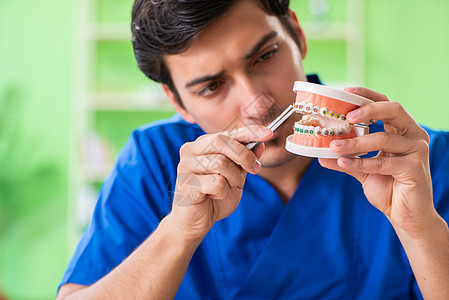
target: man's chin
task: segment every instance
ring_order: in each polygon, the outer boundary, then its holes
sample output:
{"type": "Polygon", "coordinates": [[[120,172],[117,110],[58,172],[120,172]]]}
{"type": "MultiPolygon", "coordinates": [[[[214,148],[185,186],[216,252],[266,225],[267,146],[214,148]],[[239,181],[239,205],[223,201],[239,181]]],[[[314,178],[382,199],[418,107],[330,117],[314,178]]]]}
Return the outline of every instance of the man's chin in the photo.
{"type": "Polygon", "coordinates": [[[265,142],[265,150],[260,160],[261,163],[264,168],[274,168],[279,167],[289,162],[297,156],[289,152],[285,148],[285,138],[281,136],[267,142],[265,142]]]}

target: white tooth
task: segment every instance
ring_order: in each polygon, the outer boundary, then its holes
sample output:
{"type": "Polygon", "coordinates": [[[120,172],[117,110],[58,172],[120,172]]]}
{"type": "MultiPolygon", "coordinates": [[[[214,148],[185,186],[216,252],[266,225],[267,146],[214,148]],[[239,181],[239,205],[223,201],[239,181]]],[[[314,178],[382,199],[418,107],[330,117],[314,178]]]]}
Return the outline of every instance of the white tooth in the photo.
{"type": "Polygon", "coordinates": [[[315,126],[314,133],[316,137],[320,137],[322,135],[322,131],[321,127],[317,126],[316,128],[315,126]]]}
{"type": "Polygon", "coordinates": [[[294,109],[296,113],[299,113],[298,108],[298,103],[295,103],[294,109]]]}
{"type": "Polygon", "coordinates": [[[330,128],[329,131],[329,136],[333,136],[332,137],[336,135],[335,130],[334,128],[330,128]]]}
{"type": "Polygon", "coordinates": [[[323,128],[322,131],[322,135],[324,136],[328,136],[329,134],[329,129],[327,128],[323,128]]]}
{"type": "Polygon", "coordinates": [[[319,106],[314,106],[312,109],[312,114],[317,114],[315,115],[319,114],[320,110],[319,106]]]}
{"type": "Polygon", "coordinates": [[[311,135],[315,134],[314,133],[314,131],[315,127],[313,126],[309,126],[308,133],[311,135]]]}
{"type": "Polygon", "coordinates": [[[322,107],[320,110],[320,115],[322,116],[326,116],[328,113],[328,109],[326,107],[322,107]]]}
{"type": "Polygon", "coordinates": [[[337,136],[342,136],[343,135],[343,131],[342,127],[337,127],[335,131],[337,136]]]}
{"type": "Polygon", "coordinates": [[[304,110],[304,112],[309,113],[313,112],[312,111],[313,104],[309,102],[309,103],[306,104],[304,110]]]}
{"type": "Polygon", "coordinates": [[[304,125],[299,125],[299,133],[302,134],[304,133],[304,125]]]}
{"type": "Polygon", "coordinates": [[[304,134],[308,134],[309,132],[308,133],[309,129],[309,126],[308,125],[304,125],[304,134]]]}
{"type": "Polygon", "coordinates": [[[339,120],[340,114],[339,114],[335,112],[334,115],[333,119],[338,120],[339,120]]]}
{"type": "Polygon", "coordinates": [[[344,114],[340,114],[339,119],[341,121],[346,121],[346,115],[344,114]]]}
{"type": "Polygon", "coordinates": [[[301,118],[300,123],[304,125],[309,123],[312,122],[311,116],[309,115],[303,114],[302,119],[301,118]]]}
{"type": "Polygon", "coordinates": [[[305,102],[302,102],[298,103],[298,111],[300,112],[304,112],[305,102]]]}
{"type": "Polygon", "coordinates": [[[328,118],[334,119],[335,113],[333,111],[329,111],[327,115],[328,118]]]}
{"type": "Polygon", "coordinates": [[[346,135],[347,134],[351,132],[351,127],[348,125],[347,125],[343,127],[343,131],[346,135]]]}

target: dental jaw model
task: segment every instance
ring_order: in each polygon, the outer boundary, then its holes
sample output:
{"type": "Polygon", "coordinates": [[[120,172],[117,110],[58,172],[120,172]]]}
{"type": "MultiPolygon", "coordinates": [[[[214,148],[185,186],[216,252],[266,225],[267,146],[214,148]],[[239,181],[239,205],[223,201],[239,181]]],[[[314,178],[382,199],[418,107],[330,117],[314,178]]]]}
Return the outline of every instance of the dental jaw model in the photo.
{"type": "Polygon", "coordinates": [[[359,124],[350,124],[346,119],[346,114],[351,111],[366,104],[374,102],[366,98],[340,90],[312,83],[300,81],[296,81],[293,90],[296,94],[296,99],[294,110],[298,113],[302,114],[302,119],[294,124],[293,129],[294,132],[287,139],[285,148],[290,152],[303,156],[327,158],[337,158],[340,156],[329,148],[331,141],[338,139],[346,139],[367,134],[369,130],[367,125],[359,124]]]}

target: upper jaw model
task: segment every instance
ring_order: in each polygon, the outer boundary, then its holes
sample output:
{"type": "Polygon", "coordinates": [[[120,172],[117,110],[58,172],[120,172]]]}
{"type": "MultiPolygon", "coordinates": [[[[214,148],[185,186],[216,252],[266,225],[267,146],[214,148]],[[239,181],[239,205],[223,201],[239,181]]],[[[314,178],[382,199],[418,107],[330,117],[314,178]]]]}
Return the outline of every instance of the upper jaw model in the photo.
{"type": "Polygon", "coordinates": [[[293,90],[296,94],[296,99],[294,108],[296,112],[302,114],[302,119],[294,124],[293,129],[293,134],[288,137],[286,143],[286,149],[291,152],[303,156],[327,158],[337,158],[341,156],[329,149],[329,146],[332,140],[353,138],[357,136],[368,134],[368,128],[355,126],[346,120],[346,114],[351,111],[359,107],[374,102],[366,98],[351,93],[317,84],[301,81],[296,81],[293,90]]]}

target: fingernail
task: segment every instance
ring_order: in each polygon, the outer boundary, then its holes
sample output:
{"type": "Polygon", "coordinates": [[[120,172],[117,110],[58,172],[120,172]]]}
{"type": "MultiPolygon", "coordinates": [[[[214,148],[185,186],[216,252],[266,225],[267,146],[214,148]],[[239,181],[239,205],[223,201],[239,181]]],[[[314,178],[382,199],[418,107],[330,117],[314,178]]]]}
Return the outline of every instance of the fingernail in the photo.
{"type": "Polygon", "coordinates": [[[349,163],[350,161],[350,159],[346,157],[341,157],[339,158],[340,162],[345,163],[349,163]]]}
{"type": "Polygon", "coordinates": [[[346,91],[349,92],[355,92],[357,88],[353,87],[347,87],[343,89],[346,91]]]}
{"type": "Polygon", "coordinates": [[[260,161],[256,159],[255,158],[254,167],[253,165],[253,169],[257,174],[260,171],[262,166],[261,165],[260,161]]]}
{"type": "Polygon", "coordinates": [[[338,140],[334,140],[333,143],[334,145],[339,146],[343,146],[345,144],[345,140],[340,139],[338,140]]]}
{"type": "Polygon", "coordinates": [[[347,114],[347,117],[353,119],[357,119],[360,115],[360,110],[357,109],[357,110],[352,111],[347,114]]]}
{"type": "Polygon", "coordinates": [[[264,136],[270,133],[272,131],[268,129],[269,128],[263,127],[259,127],[259,134],[262,136],[264,136]]]}

